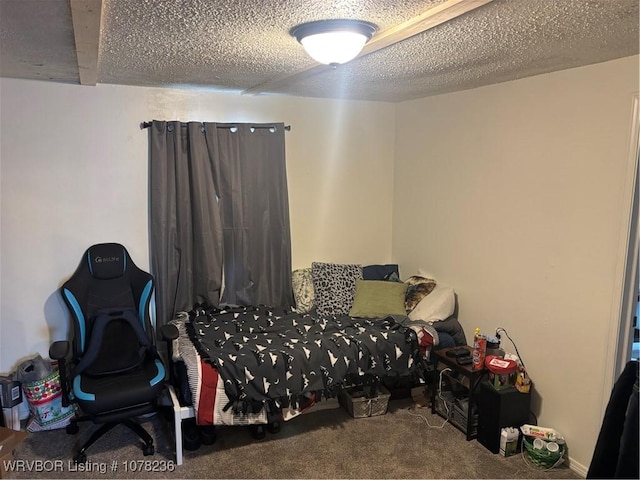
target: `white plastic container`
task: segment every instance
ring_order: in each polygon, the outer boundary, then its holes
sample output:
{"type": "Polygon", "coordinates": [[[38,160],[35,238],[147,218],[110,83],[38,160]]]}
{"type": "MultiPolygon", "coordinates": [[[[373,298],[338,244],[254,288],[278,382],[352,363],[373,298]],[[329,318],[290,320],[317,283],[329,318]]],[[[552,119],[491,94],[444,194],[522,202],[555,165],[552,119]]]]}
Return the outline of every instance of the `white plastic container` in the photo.
{"type": "Polygon", "coordinates": [[[519,429],[512,427],[501,428],[500,447],[500,454],[506,457],[510,456],[517,453],[517,448],[519,436],[519,429]]]}

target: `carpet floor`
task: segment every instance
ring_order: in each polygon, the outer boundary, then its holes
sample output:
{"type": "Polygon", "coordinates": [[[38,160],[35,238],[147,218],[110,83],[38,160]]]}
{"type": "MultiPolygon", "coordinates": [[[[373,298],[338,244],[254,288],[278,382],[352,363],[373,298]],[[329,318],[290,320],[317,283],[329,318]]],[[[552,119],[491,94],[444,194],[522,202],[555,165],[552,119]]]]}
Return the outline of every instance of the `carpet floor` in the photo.
{"type": "Polygon", "coordinates": [[[87,451],[87,464],[76,466],[72,460],[74,448],[86,439],[95,426],[80,423],[80,432],[73,437],[62,430],[33,433],[15,450],[15,460],[7,474],[8,478],[232,478],[278,479],[301,478],[309,479],[458,478],[580,478],[566,463],[548,470],[534,466],[522,452],[506,458],[492,453],[475,440],[467,441],[461,432],[425,407],[420,408],[409,398],[391,400],[386,415],[354,419],[341,408],[312,411],[283,424],[280,432],[266,435],[263,440],[254,440],[246,427],[216,427],[217,441],[211,445],[203,445],[196,451],[184,451],[184,464],[176,467],[171,422],[160,414],[142,420],[142,424],[155,438],[156,455],[143,457],[138,438],[126,428],[117,426],[87,451]]]}

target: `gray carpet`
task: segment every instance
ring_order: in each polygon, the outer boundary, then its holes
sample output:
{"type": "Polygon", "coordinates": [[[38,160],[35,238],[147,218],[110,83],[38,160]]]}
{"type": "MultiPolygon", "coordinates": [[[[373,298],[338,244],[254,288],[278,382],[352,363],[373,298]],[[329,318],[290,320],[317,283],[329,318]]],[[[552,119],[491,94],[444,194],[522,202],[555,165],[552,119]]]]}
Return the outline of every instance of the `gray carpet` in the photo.
{"type": "Polygon", "coordinates": [[[276,478],[333,478],[581,478],[564,464],[550,470],[544,470],[527,463],[522,453],[506,458],[493,454],[475,440],[467,442],[464,435],[450,424],[443,425],[443,418],[430,414],[430,409],[416,407],[411,399],[391,399],[387,414],[374,417],[353,419],[343,409],[334,409],[311,412],[286,422],[278,434],[268,434],[262,441],[253,440],[246,427],[217,427],[217,442],[185,453],[184,464],[169,472],[151,472],[144,469],[172,467],[174,458],[170,425],[161,414],[144,420],[143,424],[155,437],[156,453],[153,457],[144,457],[134,435],[122,426],[116,427],[88,451],[87,471],[76,471],[72,459],[72,446],[84,440],[95,427],[89,424],[81,424],[80,433],[73,437],[62,430],[30,434],[28,439],[15,450],[15,458],[22,460],[54,460],[59,462],[32,466],[26,462],[23,471],[9,473],[9,478],[276,478]]]}

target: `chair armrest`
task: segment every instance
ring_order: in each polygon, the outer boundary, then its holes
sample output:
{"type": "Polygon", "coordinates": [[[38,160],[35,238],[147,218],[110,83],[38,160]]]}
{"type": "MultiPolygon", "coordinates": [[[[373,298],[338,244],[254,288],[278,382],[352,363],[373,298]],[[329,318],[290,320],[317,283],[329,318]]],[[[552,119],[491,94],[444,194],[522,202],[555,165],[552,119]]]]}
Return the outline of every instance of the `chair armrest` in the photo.
{"type": "Polygon", "coordinates": [[[164,341],[166,342],[168,358],[168,363],[167,363],[169,374],[169,383],[173,385],[175,376],[174,369],[171,364],[173,357],[173,341],[179,337],[179,330],[175,325],[171,324],[165,324],[160,327],[160,332],[164,341]]]}
{"type": "Polygon", "coordinates": [[[162,336],[164,340],[171,341],[177,339],[179,335],[179,332],[176,326],[171,324],[167,324],[162,326],[160,330],[162,336]]]}
{"type": "Polygon", "coordinates": [[[60,378],[60,383],[62,394],[62,406],[67,408],[70,404],[70,390],[69,375],[67,371],[67,358],[70,353],[70,341],[56,341],[51,344],[49,351],[49,356],[52,360],[56,360],[58,363],[58,367],[60,378]]]}
{"type": "Polygon", "coordinates": [[[69,355],[70,349],[70,341],[56,341],[50,346],[49,353],[49,357],[54,360],[58,360],[59,361],[65,359],[69,355]]]}

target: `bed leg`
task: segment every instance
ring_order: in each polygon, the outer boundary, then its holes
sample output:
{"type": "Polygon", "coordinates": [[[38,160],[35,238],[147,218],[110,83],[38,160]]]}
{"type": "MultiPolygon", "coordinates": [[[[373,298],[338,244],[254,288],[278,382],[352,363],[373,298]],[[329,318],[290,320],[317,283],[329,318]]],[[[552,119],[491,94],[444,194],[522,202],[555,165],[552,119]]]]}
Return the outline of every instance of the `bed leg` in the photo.
{"type": "Polygon", "coordinates": [[[173,386],[169,386],[169,391],[172,403],[174,418],[175,452],[176,450],[176,465],[182,465],[183,461],[182,431],[182,408],[179,403],[178,399],[173,386]]]}

